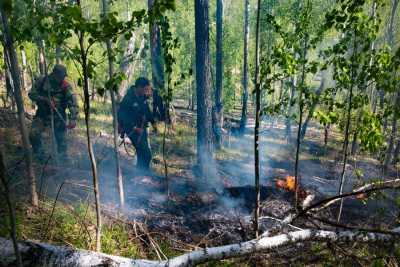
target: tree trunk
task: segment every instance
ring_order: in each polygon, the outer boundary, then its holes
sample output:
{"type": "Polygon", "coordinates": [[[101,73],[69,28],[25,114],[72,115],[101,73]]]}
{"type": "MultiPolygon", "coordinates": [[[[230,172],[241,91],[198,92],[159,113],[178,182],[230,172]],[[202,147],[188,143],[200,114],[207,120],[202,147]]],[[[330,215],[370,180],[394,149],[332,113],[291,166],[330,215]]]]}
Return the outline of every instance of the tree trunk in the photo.
{"type": "Polygon", "coordinates": [[[392,163],[395,164],[400,160],[400,137],[397,141],[397,144],[393,154],[393,158],[392,163]]]}
{"type": "Polygon", "coordinates": [[[17,239],[17,231],[15,211],[14,203],[15,203],[11,198],[11,194],[9,185],[9,181],[10,181],[6,174],[7,170],[5,165],[5,161],[4,152],[1,146],[0,147],[0,181],[3,185],[4,189],[3,187],[4,192],[2,192],[4,197],[6,201],[9,214],[10,222],[10,235],[13,243],[13,247],[16,259],[16,262],[18,267],[22,267],[23,265],[22,264],[21,255],[18,248],[17,239]]]}
{"type": "Polygon", "coordinates": [[[243,62],[243,79],[242,81],[243,85],[242,106],[242,110],[240,124],[240,133],[243,134],[246,126],[247,124],[247,113],[248,91],[248,63],[249,47],[248,49],[249,41],[249,11],[250,7],[249,0],[245,0],[244,17],[244,39],[243,62]]]}
{"type": "MultiPolygon", "coordinates": [[[[242,257],[248,257],[257,253],[271,253],[279,251],[281,248],[294,247],[298,244],[302,244],[310,242],[349,243],[391,243],[399,240],[399,229],[395,228],[387,233],[376,233],[354,230],[346,230],[332,231],[305,229],[269,237],[263,235],[258,239],[254,239],[246,242],[217,247],[212,247],[196,250],[170,259],[166,261],[157,261],[132,259],[100,253],[66,247],[56,246],[48,244],[32,242],[20,242],[18,245],[24,259],[26,259],[26,266],[37,267],[45,267],[56,266],[60,267],[79,266],[114,266],[137,267],[179,267],[194,266],[212,261],[242,257]]],[[[12,251],[10,241],[0,237],[0,265],[5,266],[12,266],[15,260],[12,251]]]]}
{"type": "Polygon", "coordinates": [[[26,72],[27,67],[27,63],[26,54],[24,49],[22,49],[20,50],[21,56],[22,65],[21,74],[21,89],[24,91],[26,91],[27,87],[27,82],[26,78],[27,74],[26,72]]]}
{"type": "Polygon", "coordinates": [[[197,158],[200,169],[203,175],[209,174],[210,168],[210,163],[213,159],[213,151],[212,118],[211,83],[211,71],[209,49],[209,14],[208,16],[209,5],[208,0],[195,0],[195,32],[196,54],[196,80],[197,102],[197,158]]]}
{"type": "MultiPolygon", "coordinates": [[[[101,225],[102,227],[101,218],[101,210],[99,190],[99,182],[96,161],[92,145],[90,133],[90,104],[89,83],[88,78],[87,55],[87,51],[85,45],[85,32],[82,31],[78,33],[80,49],[81,64],[84,82],[83,84],[84,98],[84,108],[86,131],[87,143],[89,156],[91,164],[95,202],[96,216],[96,251],[101,251],[101,225]]],[[[81,10],[81,5],[80,0],[77,0],[77,4],[81,10]]]]}
{"type": "Polygon", "coordinates": [[[388,30],[388,42],[389,46],[393,49],[394,47],[394,43],[395,39],[394,38],[394,33],[395,35],[394,29],[396,14],[397,9],[400,1],[398,0],[392,0],[392,4],[391,13],[388,30]]]}
{"type": "MultiPolygon", "coordinates": [[[[9,68],[8,65],[6,54],[4,55],[5,73],[5,77],[6,95],[6,100],[8,100],[12,111],[14,112],[16,110],[16,106],[14,94],[11,80],[12,78],[12,76],[9,68]]],[[[4,49],[5,51],[5,46],[4,49]]]]}
{"type": "MultiPolygon", "coordinates": [[[[191,110],[194,111],[196,107],[196,80],[194,75],[191,75],[191,110]]],[[[191,56],[191,66],[194,71],[196,68],[195,55],[194,57],[192,53],[191,56]]],[[[192,72],[195,73],[195,71],[192,72]]]]}
{"type": "Polygon", "coordinates": [[[126,80],[122,81],[121,85],[119,89],[117,99],[118,97],[118,101],[120,101],[128,88],[132,75],[135,70],[140,59],[146,44],[146,38],[143,37],[141,41],[138,49],[136,55],[134,55],[135,49],[135,43],[136,37],[134,33],[133,35],[128,42],[127,47],[125,51],[123,59],[120,64],[119,69],[120,67],[120,72],[124,73],[127,78],[126,80]]]}
{"type": "Polygon", "coordinates": [[[315,100],[310,108],[308,115],[301,129],[301,139],[304,139],[307,129],[309,123],[314,115],[315,108],[317,107],[319,100],[320,97],[325,87],[325,76],[323,75],[320,85],[317,91],[316,92],[316,100],[315,100]]]}
{"type": "MultiPolygon", "coordinates": [[[[349,93],[347,113],[347,119],[345,128],[345,132],[343,150],[343,165],[340,179],[339,190],[338,194],[342,194],[345,180],[345,175],[348,155],[349,135],[350,126],[351,120],[352,102],[353,98],[354,81],[355,77],[356,66],[352,65],[351,68],[351,75],[349,93]]],[[[343,206],[343,198],[340,203],[339,211],[337,217],[337,221],[340,222],[343,206]]],[[[357,39],[355,35],[354,37],[353,52],[353,57],[357,52],[357,39]]]]}
{"type": "Polygon", "coordinates": [[[222,98],[223,74],[223,15],[224,9],[223,4],[223,0],[217,0],[216,11],[216,67],[216,75],[215,79],[216,83],[215,90],[215,104],[213,109],[214,115],[213,126],[215,138],[215,145],[217,149],[221,148],[222,144],[223,110],[222,98]]]}
{"type": "Polygon", "coordinates": [[[39,59],[38,63],[39,65],[39,69],[40,75],[46,75],[47,73],[47,68],[45,54],[44,49],[45,51],[44,45],[44,41],[42,40],[40,40],[37,45],[38,47],[39,59]]]}
{"type": "Polygon", "coordinates": [[[298,199],[299,187],[301,183],[300,179],[299,170],[299,161],[301,141],[302,140],[301,136],[301,132],[303,117],[303,108],[304,110],[303,96],[304,92],[303,91],[306,75],[306,69],[305,71],[306,65],[307,50],[308,40],[308,36],[305,36],[305,38],[303,41],[303,46],[302,57],[303,61],[300,84],[299,89],[298,103],[299,107],[299,120],[298,124],[297,143],[296,149],[295,166],[295,207],[297,210],[298,204],[298,199]]]}
{"type": "MultiPolygon", "coordinates": [[[[387,169],[392,160],[392,153],[394,148],[394,144],[397,133],[397,122],[398,118],[397,115],[399,111],[400,101],[400,91],[399,88],[397,93],[394,107],[395,111],[392,118],[392,127],[390,136],[389,140],[388,149],[387,147],[384,163],[384,170],[388,170],[387,169]]],[[[388,44],[392,50],[393,48],[394,50],[394,22],[397,8],[400,1],[398,0],[393,0],[392,3],[391,15],[387,34],[388,36],[388,44]]],[[[384,124],[387,125],[387,118],[385,118],[386,123],[384,124]]],[[[386,130],[386,125],[385,128],[386,130]]]]}
{"type": "Polygon", "coordinates": [[[398,118],[397,114],[399,114],[400,110],[400,90],[398,90],[396,98],[394,108],[394,113],[392,117],[392,125],[391,132],[389,140],[388,149],[387,147],[384,163],[384,170],[387,170],[389,166],[392,161],[393,152],[394,148],[394,145],[397,133],[397,124],[398,118]]]}
{"type": "MultiPolygon", "coordinates": [[[[118,147],[118,124],[117,105],[115,93],[115,88],[107,88],[110,92],[111,102],[112,106],[113,126],[113,137],[114,151],[114,155],[116,170],[116,175],[118,187],[119,194],[120,206],[122,209],[124,206],[124,193],[123,180],[120,162],[118,147]]],[[[112,79],[114,74],[114,60],[112,52],[112,45],[110,40],[107,40],[106,43],[108,58],[109,75],[109,79],[112,79]]],[[[105,16],[108,14],[108,0],[102,0],[102,15],[105,16]]]]}
{"type": "Polygon", "coordinates": [[[297,81],[296,77],[291,77],[291,82],[289,99],[287,107],[286,116],[286,120],[285,125],[286,123],[286,128],[285,132],[287,143],[291,143],[290,142],[292,138],[291,122],[292,118],[292,102],[295,96],[295,92],[297,85],[297,81]]]}
{"type": "Polygon", "coordinates": [[[62,64],[62,50],[60,46],[58,44],[56,47],[56,52],[55,50],[56,56],[56,64],[62,64]]]}
{"type": "Polygon", "coordinates": [[[14,93],[14,97],[16,102],[21,135],[24,151],[27,170],[27,176],[30,182],[30,201],[33,206],[38,206],[38,198],[36,188],[36,180],[33,166],[32,153],[28,135],[28,131],[26,126],[25,117],[25,112],[23,100],[21,91],[20,76],[20,72],[18,64],[18,60],[16,52],[14,45],[13,38],[11,34],[7,16],[1,5],[0,6],[0,10],[3,28],[3,36],[5,45],[5,49],[6,57],[8,60],[7,64],[12,76],[12,82],[14,93]]]}
{"type": "MultiPolygon", "coordinates": [[[[152,76],[153,84],[154,88],[160,92],[164,91],[165,82],[164,73],[164,65],[162,53],[161,38],[160,33],[160,29],[156,22],[149,23],[150,41],[151,60],[152,76]]],[[[155,0],[148,0],[148,8],[149,10],[153,7],[155,0]]]]}
{"type": "Polygon", "coordinates": [[[255,178],[255,185],[256,195],[255,202],[254,221],[254,225],[255,237],[257,238],[259,234],[259,225],[260,201],[260,171],[259,148],[259,130],[260,124],[261,102],[261,93],[259,73],[260,61],[260,20],[261,4],[261,0],[258,0],[257,5],[256,33],[255,62],[255,79],[254,77],[256,100],[255,121],[254,136],[254,140],[255,178]]]}

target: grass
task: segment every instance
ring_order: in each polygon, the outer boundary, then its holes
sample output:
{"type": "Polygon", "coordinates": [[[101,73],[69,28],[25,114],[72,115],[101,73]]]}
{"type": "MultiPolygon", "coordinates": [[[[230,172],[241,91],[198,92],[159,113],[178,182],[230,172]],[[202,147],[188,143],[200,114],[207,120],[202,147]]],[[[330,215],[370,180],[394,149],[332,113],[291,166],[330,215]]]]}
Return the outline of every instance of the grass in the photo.
{"type": "MultiPolygon", "coordinates": [[[[53,201],[49,201],[41,202],[40,208],[35,209],[20,203],[17,207],[16,215],[18,239],[38,240],[57,245],[71,246],[80,249],[95,250],[95,214],[92,208],[82,203],[75,204],[74,206],[58,203],[51,217],[53,201]]],[[[132,258],[136,258],[142,256],[140,249],[140,245],[130,238],[131,234],[123,222],[110,221],[105,220],[102,231],[102,252],[109,254],[132,258]]],[[[8,216],[1,216],[0,223],[0,236],[8,238],[9,234],[9,225],[8,216]]]]}

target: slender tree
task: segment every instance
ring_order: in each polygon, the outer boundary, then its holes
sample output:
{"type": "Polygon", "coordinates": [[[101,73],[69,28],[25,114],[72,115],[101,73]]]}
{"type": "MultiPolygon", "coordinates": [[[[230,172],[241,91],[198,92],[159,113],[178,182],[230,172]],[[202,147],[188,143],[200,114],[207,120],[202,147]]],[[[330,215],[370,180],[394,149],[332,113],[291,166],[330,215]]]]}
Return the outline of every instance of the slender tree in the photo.
{"type": "Polygon", "coordinates": [[[249,11],[250,7],[249,0],[245,0],[244,17],[244,37],[243,41],[244,45],[243,56],[243,73],[242,84],[243,88],[242,101],[242,108],[240,124],[240,133],[242,133],[243,135],[247,122],[247,113],[248,91],[248,63],[249,47],[248,49],[249,41],[249,11]]]}
{"type": "Polygon", "coordinates": [[[195,27],[196,59],[196,84],[197,106],[197,156],[200,169],[203,175],[209,173],[210,169],[208,168],[211,160],[213,159],[213,137],[211,125],[212,119],[211,82],[211,71],[209,49],[209,0],[195,0],[195,27]]]}
{"type": "MultiPolygon", "coordinates": [[[[124,203],[124,193],[123,180],[119,156],[118,145],[118,128],[117,105],[115,88],[108,88],[110,92],[111,102],[112,106],[113,126],[113,136],[114,152],[114,156],[116,167],[116,176],[118,185],[120,205],[123,209],[124,203]]],[[[108,65],[109,79],[111,80],[114,75],[114,59],[112,49],[112,45],[110,40],[107,40],[106,43],[108,58],[108,65]]],[[[107,16],[108,12],[108,0],[102,0],[102,12],[103,17],[107,16]]]]}
{"type": "Polygon", "coordinates": [[[254,223],[254,228],[256,239],[259,234],[259,225],[260,201],[260,162],[259,155],[260,157],[259,148],[259,131],[260,125],[261,103],[261,91],[259,74],[260,70],[260,18],[261,4],[261,0],[258,0],[257,5],[256,34],[255,32],[256,37],[255,58],[255,75],[254,79],[256,99],[255,119],[254,138],[254,148],[255,170],[255,184],[256,196],[255,200],[254,223]]]}
{"type": "Polygon", "coordinates": [[[223,0],[217,0],[216,11],[216,71],[216,75],[215,79],[216,83],[214,100],[215,104],[213,109],[214,115],[213,126],[215,138],[215,144],[217,149],[221,148],[222,142],[222,129],[223,123],[222,119],[223,115],[222,90],[223,82],[223,18],[224,6],[223,0]]]}
{"type": "Polygon", "coordinates": [[[14,44],[13,37],[10,29],[8,16],[6,12],[2,3],[0,3],[0,13],[2,22],[4,43],[5,56],[7,59],[7,66],[11,74],[12,79],[11,79],[15,102],[16,102],[19,124],[22,140],[24,151],[25,159],[27,170],[27,177],[29,178],[30,186],[30,199],[33,206],[38,206],[38,198],[36,188],[36,180],[33,165],[32,152],[29,140],[28,133],[25,120],[25,111],[21,89],[21,79],[16,50],[14,44]]]}
{"type": "Polygon", "coordinates": [[[4,192],[2,192],[6,200],[9,215],[10,221],[10,233],[15,253],[17,265],[18,267],[22,267],[22,261],[20,252],[18,247],[17,240],[17,232],[16,219],[14,201],[12,201],[9,183],[9,180],[7,176],[7,170],[5,164],[4,152],[1,146],[0,147],[0,182],[2,183],[4,192]]]}
{"type": "Polygon", "coordinates": [[[303,97],[305,86],[306,65],[306,61],[308,41],[308,36],[306,35],[303,40],[302,63],[302,67],[299,88],[298,100],[299,110],[299,119],[297,133],[297,137],[295,163],[295,206],[297,209],[298,203],[298,199],[299,187],[301,183],[300,179],[299,170],[299,161],[301,141],[302,140],[301,133],[302,126],[303,120],[303,110],[304,108],[303,97]]]}
{"type": "MultiPolygon", "coordinates": [[[[355,68],[356,68],[354,60],[356,54],[358,49],[357,44],[357,37],[354,33],[353,40],[353,54],[351,58],[352,60],[350,71],[351,72],[350,77],[349,93],[348,98],[346,117],[345,134],[344,138],[343,151],[343,165],[340,178],[339,190],[338,193],[339,195],[343,193],[343,187],[344,187],[346,167],[348,158],[349,135],[351,120],[351,115],[353,100],[353,91],[355,86],[355,82],[356,72],[355,68]]],[[[340,221],[343,207],[343,199],[341,199],[339,210],[337,217],[338,222],[340,221]]]]}
{"type": "MultiPolygon", "coordinates": [[[[384,165],[385,171],[389,166],[392,160],[395,140],[397,133],[397,125],[400,103],[400,89],[397,89],[396,98],[395,96],[394,106],[395,112],[393,113],[391,125],[391,131],[385,156],[384,165]]],[[[394,32],[394,28],[396,12],[400,1],[398,0],[393,0],[392,3],[391,14],[387,33],[388,39],[388,45],[393,51],[395,47],[394,32]]]]}
{"type": "MultiPolygon", "coordinates": [[[[102,225],[101,214],[100,195],[99,188],[99,181],[96,160],[93,149],[92,144],[90,132],[90,105],[89,82],[88,55],[88,50],[85,45],[85,36],[86,32],[81,29],[78,33],[79,44],[80,50],[80,63],[82,68],[83,80],[84,104],[84,110],[86,130],[87,143],[89,156],[91,164],[92,175],[95,200],[96,218],[96,251],[101,251],[101,229],[102,225]]],[[[80,0],[75,1],[81,10],[81,4],[80,0]]]]}
{"type": "MultiPolygon", "coordinates": [[[[165,79],[164,74],[164,68],[161,43],[160,30],[159,25],[153,20],[149,25],[150,39],[151,65],[153,85],[154,89],[160,92],[164,90],[165,79]]],[[[153,7],[155,0],[148,0],[148,8],[149,10],[153,7]]]]}
{"type": "Polygon", "coordinates": [[[324,73],[322,73],[321,82],[319,87],[315,93],[316,97],[316,100],[314,101],[309,109],[309,111],[307,117],[302,126],[300,135],[301,139],[304,139],[308,126],[310,122],[314,115],[314,112],[317,106],[319,101],[318,101],[325,88],[325,84],[326,80],[324,73]]]}

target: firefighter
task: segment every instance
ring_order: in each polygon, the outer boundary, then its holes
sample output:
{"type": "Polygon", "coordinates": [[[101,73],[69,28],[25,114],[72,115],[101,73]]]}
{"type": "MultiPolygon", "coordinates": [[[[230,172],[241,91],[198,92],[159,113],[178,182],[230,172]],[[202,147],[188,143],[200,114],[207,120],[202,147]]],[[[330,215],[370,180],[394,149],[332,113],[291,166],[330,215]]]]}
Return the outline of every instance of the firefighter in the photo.
{"type": "Polygon", "coordinates": [[[146,172],[150,171],[150,163],[152,158],[152,154],[148,138],[148,125],[151,123],[155,132],[157,132],[157,128],[155,123],[155,119],[151,110],[149,101],[153,94],[153,90],[149,80],[143,77],[139,77],[136,81],[134,85],[130,87],[121,102],[118,111],[118,118],[119,132],[122,138],[126,134],[135,148],[137,157],[137,168],[142,171],[146,172]]]}
{"type": "Polygon", "coordinates": [[[54,132],[59,155],[63,159],[68,159],[67,155],[66,130],[75,128],[78,111],[77,101],[70,84],[65,79],[67,75],[67,71],[65,66],[57,64],[54,67],[51,74],[44,76],[38,78],[33,85],[31,90],[28,95],[29,97],[37,107],[37,110],[32,122],[32,126],[30,134],[30,139],[34,153],[39,160],[43,160],[45,154],[42,145],[42,135],[45,130],[51,126],[51,110],[53,110],[54,126],[54,132]],[[67,118],[66,109],[69,110],[69,122],[67,125],[67,118]]]}

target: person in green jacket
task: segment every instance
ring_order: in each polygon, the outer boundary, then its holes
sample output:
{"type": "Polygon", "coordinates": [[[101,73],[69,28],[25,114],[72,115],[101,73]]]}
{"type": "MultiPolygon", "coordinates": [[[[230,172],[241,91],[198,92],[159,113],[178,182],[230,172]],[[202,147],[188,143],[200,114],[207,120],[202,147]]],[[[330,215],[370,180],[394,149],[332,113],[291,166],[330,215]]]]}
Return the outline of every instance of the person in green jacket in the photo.
{"type": "Polygon", "coordinates": [[[51,128],[51,110],[53,110],[55,137],[59,155],[62,159],[67,158],[66,130],[75,128],[78,111],[77,101],[70,84],[65,79],[67,75],[67,71],[65,66],[57,64],[54,67],[51,74],[39,77],[34,83],[28,96],[37,107],[36,113],[33,119],[30,135],[30,139],[34,153],[39,160],[43,160],[45,155],[42,144],[42,135],[46,128],[51,128]],[[66,109],[69,109],[69,118],[67,119],[66,109]]]}

